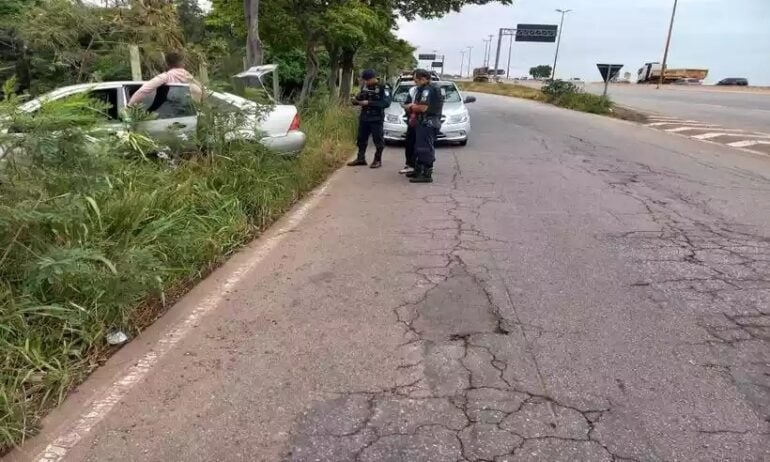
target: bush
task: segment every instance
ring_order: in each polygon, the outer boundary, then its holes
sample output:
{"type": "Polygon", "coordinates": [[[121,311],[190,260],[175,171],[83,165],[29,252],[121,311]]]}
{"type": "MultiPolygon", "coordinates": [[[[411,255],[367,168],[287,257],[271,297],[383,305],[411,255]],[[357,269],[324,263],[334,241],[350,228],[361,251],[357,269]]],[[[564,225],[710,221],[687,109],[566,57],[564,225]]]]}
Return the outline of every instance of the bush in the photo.
{"type": "Polygon", "coordinates": [[[305,153],[297,157],[280,156],[252,143],[220,143],[222,125],[214,123],[207,127],[207,155],[192,152],[173,169],[165,162],[136,153],[135,144],[125,139],[142,136],[136,132],[119,139],[93,131],[99,120],[99,112],[91,102],[72,100],[47,106],[34,118],[15,112],[11,100],[0,106],[0,124],[24,132],[26,136],[0,135],[0,145],[8,155],[0,168],[0,379],[0,453],[33,433],[42,412],[60,402],[70,389],[95,368],[109,350],[104,335],[119,329],[134,335],[155,318],[166,302],[166,294],[177,292],[205,274],[267,226],[341,164],[352,150],[352,113],[337,107],[306,115],[304,127],[309,139],[305,153]]]}
{"type": "Polygon", "coordinates": [[[607,114],[611,112],[612,104],[609,99],[601,96],[587,93],[578,93],[576,94],[568,94],[559,99],[557,104],[562,107],[575,110],[596,114],[607,114]]]}
{"type": "Polygon", "coordinates": [[[546,96],[548,102],[564,108],[597,114],[609,114],[612,109],[612,103],[610,99],[605,97],[583,92],[573,83],[559,80],[549,82],[547,85],[543,86],[542,91],[546,96]]]}
{"type": "Polygon", "coordinates": [[[570,82],[559,80],[551,81],[542,87],[542,91],[548,98],[550,102],[554,102],[567,95],[571,95],[579,93],[580,89],[572,83],[570,82]]]}

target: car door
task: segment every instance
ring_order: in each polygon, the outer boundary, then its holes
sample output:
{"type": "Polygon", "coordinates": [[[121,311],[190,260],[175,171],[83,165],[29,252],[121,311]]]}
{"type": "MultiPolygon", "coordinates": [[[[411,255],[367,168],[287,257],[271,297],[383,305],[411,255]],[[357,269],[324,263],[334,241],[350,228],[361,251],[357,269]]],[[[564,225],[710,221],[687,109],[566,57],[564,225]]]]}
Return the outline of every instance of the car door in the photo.
{"type": "MultiPolygon", "coordinates": [[[[198,115],[192,97],[189,86],[181,84],[174,84],[161,86],[146,97],[142,103],[145,110],[152,115],[152,119],[139,123],[139,128],[154,137],[162,138],[171,134],[183,139],[190,139],[196,130],[198,115]]],[[[137,84],[126,85],[127,101],[141,86],[137,84]]]]}

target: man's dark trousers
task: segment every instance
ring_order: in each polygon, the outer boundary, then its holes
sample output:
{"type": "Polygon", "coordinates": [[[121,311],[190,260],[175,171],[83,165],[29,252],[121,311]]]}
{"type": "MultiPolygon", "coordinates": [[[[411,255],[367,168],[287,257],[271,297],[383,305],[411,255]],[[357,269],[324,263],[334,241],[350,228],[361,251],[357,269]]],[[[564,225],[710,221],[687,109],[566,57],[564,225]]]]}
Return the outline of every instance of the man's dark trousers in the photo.
{"type": "Polygon", "coordinates": [[[412,126],[408,126],[406,134],[406,138],[405,155],[406,160],[405,165],[414,168],[416,167],[417,157],[415,148],[416,142],[416,127],[412,126]]]}
{"type": "Polygon", "coordinates": [[[432,170],[435,159],[435,143],[439,132],[440,122],[436,120],[428,120],[419,122],[415,130],[415,150],[417,159],[417,165],[422,168],[432,170]]]}
{"type": "Polygon", "coordinates": [[[365,156],[369,138],[371,136],[376,149],[374,161],[381,161],[382,155],[384,148],[384,144],[383,121],[369,121],[359,120],[358,135],[358,139],[357,143],[359,148],[358,155],[358,160],[365,160],[365,156]]]}

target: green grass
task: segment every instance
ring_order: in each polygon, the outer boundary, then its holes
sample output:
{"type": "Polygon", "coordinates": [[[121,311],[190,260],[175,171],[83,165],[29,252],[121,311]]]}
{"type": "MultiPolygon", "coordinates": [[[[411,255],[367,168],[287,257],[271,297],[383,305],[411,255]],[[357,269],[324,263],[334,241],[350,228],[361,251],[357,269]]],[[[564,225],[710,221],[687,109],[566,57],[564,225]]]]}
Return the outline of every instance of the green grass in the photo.
{"type": "Polygon", "coordinates": [[[584,112],[609,116],[617,118],[639,122],[647,121],[647,116],[631,109],[617,106],[608,98],[580,91],[573,87],[572,90],[551,92],[550,94],[539,89],[521,85],[502,83],[457,82],[462,90],[507,96],[545,102],[568,109],[584,112]]]}
{"type": "Polygon", "coordinates": [[[545,95],[538,89],[520,85],[497,83],[465,82],[457,82],[462,91],[467,91],[494,94],[533,100],[538,101],[546,101],[545,95]]]}
{"type": "Polygon", "coordinates": [[[104,335],[119,329],[133,336],[159,316],[170,301],[262,231],[335,170],[352,153],[355,123],[351,111],[334,107],[305,116],[302,127],[309,137],[305,153],[295,158],[280,156],[253,144],[221,144],[208,155],[193,155],[172,170],[165,163],[127,154],[126,146],[109,139],[90,140],[83,128],[91,122],[70,117],[70,125],[60,123],[61,111],[49,120],[59,123],[55,136],[46,130],[44,113],[38,119],[41,134],[23,146],[28,155],[0,170],[0,377],[0,454],[35,433],[41,416],[57,404],[111,352],[104,335]]]}

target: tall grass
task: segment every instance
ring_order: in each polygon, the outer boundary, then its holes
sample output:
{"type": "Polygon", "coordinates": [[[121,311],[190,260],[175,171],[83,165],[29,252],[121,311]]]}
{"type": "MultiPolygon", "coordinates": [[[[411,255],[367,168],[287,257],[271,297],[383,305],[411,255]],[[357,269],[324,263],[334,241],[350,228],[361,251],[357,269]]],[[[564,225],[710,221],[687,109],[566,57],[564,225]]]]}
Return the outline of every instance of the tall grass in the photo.
{"type": "Polygon", "coordinates": [[[95,368],[110,350],[104,336],[118,329],[134,335],[161,312],[168,295],[178,293],[264,229],[341,164],[353,149],[353,115],[337,106],[305,114],[303,128],[310,138],[303,154],[294,158],[278,155],[252,143],[231,143],[208,147],[206,155],[191,155],[173,169],[166,163],[131,154],[131,143],[93,132],[97,121],[92,106],[76,102],[68,108],[61,105],[44,110],[34,119],[14,112],[9,103],[0,107],[0,126],[21,125],[26,136],[0,135],[0,147],[11,153],[0,164],[0,407],[0,454],[35,432],[41,415],[64,398],[69,390],[95,368]]]}
{"type": "Polygon", "coordinates": [[[569,109],[597,114],[611,115],[613,106],[612,102],[607,98],[592,94],[583,92],[570,82],[557,81],[543,87],[542,90],[517,84],[497,83],[486,83],[464,82],[460,84],[461,88],[467,91],[474,91],[546,102],[569,109]]]}

